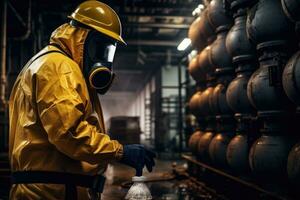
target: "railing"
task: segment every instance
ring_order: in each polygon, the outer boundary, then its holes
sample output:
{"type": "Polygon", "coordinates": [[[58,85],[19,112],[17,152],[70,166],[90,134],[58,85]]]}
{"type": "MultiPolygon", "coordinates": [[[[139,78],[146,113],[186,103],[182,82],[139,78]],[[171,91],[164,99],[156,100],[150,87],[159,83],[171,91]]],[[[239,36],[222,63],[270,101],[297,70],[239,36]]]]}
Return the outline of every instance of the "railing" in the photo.
{"type": "Polygon", "coordinates": [[[191,176],[204,182],[210,187],[214,188],[218,191],[225,194],[229,199],[236,200],[258,200],[262,199],[263,200],[267,199],[274,200],[293,200],[300,199],[298,192],[296,187],[291,185],[285,180],[283,179],[277,182],[256,179],[248,175],[244,175],[243,177],[235,175],[228,170],[223,170],[202,162],[198,160],[193,156],[188,154],[183,154],[182,158],[187,161],[188,165],[188,172],[191,176]]]}

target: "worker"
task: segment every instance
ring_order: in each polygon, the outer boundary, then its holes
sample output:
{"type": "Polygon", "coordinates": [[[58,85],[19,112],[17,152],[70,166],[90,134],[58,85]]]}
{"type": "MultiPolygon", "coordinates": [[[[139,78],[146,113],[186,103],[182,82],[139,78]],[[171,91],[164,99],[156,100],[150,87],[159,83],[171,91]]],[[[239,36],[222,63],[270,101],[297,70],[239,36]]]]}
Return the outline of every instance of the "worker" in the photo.
{"type": "Polygon", "coordinates": [[[85,1],[69,16],[70,22],[60,26],[52,33],[49,44],[33,57],[29,61],[22,70],[17,78],[11,93],[9,104],[9,121],[10,125],[9,146],[9,154],[12,171],[12,181],[13,185],[10,192],[10,199],[32,200],[37,199],[49,200],[68,199],[100,199],[105,179],[103,175],[109,162],[118,161],[136,169],[137,175],[142,175],[142,170],[145,165],[150,173],[154,165],[155,154],[138,144],[128,145],[121,145],[117,140],[111,140],[105,131],[101,107],[97,94],[105,94],[111,86],[114,76],[112,65],[117,44],[126,44],[122,38],[122,29],[120,21],[114,10],[107,5],[97,1],[85,1]]]}

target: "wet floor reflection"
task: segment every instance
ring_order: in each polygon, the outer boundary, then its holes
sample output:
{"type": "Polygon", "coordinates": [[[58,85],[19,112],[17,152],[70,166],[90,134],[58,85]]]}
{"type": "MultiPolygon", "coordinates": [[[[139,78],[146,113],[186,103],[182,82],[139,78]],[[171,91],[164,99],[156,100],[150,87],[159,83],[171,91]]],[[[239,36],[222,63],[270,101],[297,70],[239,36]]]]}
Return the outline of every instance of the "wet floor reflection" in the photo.
{"type": "MultiPolygon", "coordinates": [[[[149,179],[154,180],[160,179],[161,180],[165,179],[168,181],[158,181],[146,183],[151,192],[152,196],[154,200],[191,200],[202,199],[206,200],[217,199],[209,193],[201,190],[201,188],[195,188],[195,184],[191,183],[190,180],[186,179],[179,180],[174,178],[174,175],[172,175],[172,161],[163,161],[159,160],[153,172],[152,173],[144,172],[144,175],[148,177],[149,179]],[[197,192],[194,191],[197,190],[197,192]]],[[[119,164],[114,164],[109,166],[106,173],[107,180],[105,189],[102,196],[102,200],[119,200],[124,199],[128,190],[130,186],[130,181],[132,176],[134,176],[134,170],[126,166],[119,164]]]]}

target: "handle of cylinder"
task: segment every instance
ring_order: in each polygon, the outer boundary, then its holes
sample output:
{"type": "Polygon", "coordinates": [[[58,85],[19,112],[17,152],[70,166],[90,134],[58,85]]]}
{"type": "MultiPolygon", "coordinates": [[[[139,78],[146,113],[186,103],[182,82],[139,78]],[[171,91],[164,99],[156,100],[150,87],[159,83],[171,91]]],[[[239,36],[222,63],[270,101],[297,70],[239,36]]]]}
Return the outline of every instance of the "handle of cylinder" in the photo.
{"type": "Polygon", "coordinates": [[[277,64],[268,66],[269,81],[269,85],[272,86],[281,86],[282,84],[282,67],[279,63],[277,64]]]}

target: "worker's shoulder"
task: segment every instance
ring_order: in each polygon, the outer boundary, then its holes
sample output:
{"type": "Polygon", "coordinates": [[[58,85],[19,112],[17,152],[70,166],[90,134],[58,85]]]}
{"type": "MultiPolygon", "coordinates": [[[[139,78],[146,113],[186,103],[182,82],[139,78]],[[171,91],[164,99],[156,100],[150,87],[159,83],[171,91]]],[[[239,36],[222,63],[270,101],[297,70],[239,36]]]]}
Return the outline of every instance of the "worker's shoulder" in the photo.
{"type": "Polygon", "coordinates": [[[38,74],[44,74],[46,73],[55,75],[56,74],[63,74],[74,73],[76,74],[81,72],[80,68],[76,62],[63,53],[58,51],[54,51],[56,52],[49,52],[41,56],[35,60],[32,64],[31,68],[37,68],[33,71],[38,74]]]}

